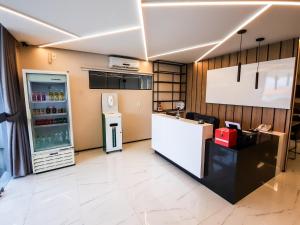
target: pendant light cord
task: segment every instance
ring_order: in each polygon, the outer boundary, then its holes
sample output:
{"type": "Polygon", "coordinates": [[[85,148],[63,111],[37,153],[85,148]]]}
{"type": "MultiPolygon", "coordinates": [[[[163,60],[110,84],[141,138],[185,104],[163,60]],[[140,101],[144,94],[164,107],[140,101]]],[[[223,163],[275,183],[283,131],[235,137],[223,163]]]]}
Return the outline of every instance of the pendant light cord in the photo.
{"type": "Polygon", "coordinates": [[[261,42],[259,42],[258,50],[258,54],[257,61],[258,61],[257,66],[257,72],[258,72],[260,60],[260,50],[261,42]]]}
{"type": "Polygon", "coordinates": [[[241,35],[240,38],[240,43],[239,56],[239,62],[241,62],[241,55],[242,41],[242,35],[244,34],[239,34],[241,35]]]}

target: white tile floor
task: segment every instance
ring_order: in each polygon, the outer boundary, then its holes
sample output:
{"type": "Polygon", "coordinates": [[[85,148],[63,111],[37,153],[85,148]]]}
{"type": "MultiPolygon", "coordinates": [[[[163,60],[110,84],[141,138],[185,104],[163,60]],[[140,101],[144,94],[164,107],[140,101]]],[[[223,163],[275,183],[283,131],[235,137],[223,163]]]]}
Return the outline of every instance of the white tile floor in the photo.
{"type": "Polygon", "coordinates": [[[0,199],[0,225],[7,225],[156,225],[205,225],[209,224],[213,225],[220,224],[233,225],[237,224],[252,225],[293,225],[300,224],[300,160],[290,161],[288,172],[281,174],[236,204],[232,205],[154,153],[150,147],[150,140],[126,145],[123,152],[106,155],[100,150],[86,151],[77,155],[77,166],[70,167],[41,174],[13,180],[9,184],[4,194],[0,199]]]}

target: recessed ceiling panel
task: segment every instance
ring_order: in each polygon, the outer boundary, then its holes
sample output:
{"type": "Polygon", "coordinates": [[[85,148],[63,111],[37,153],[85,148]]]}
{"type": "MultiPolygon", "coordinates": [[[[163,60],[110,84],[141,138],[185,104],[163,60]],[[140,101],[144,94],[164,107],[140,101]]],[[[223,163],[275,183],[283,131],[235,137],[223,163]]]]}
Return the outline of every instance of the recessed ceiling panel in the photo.
{"type": "Polygon", "coordinates": [[[77,41],[56,45],[51,47],[80,51],[110,55],[114,54],[115,55],[119,55],[139,58],[144,60],[144,50],[141,36],[142,34],[140,29],[137,30],[121,33],[114,35],[105,36],[94,38],[77,41]]]}
{"type": "Polygon", "coordinates": [[[184,63],[191,63],[195,61],[195,60],[199,58],[199,55],[203,54],[211,48],[214,46],[209,46],[207,47],[199,48],[191,50],[180,52],[168,55],[161,56],[153,58],[150,58],[150,60],[164,60],[177,62],[184,63]]]}
{"type": "Polygon", "coordinates": [[[137,0],[69,0],[38,0],[32,1],[20,0],[0,0],[0,4],[23,13],[27,15],[48,23],[62,29],[80,36],[102,32],[133,26],[139,25],[138,8],[137,0]]]}
{"type": "Polygon", "coordinates": [[[19,41],[24,41],[31,45],[37,45],[63,40],[70,39],[70,36],[61,33],[57,31],[55,31],[44,26],[19,17],[6,12],[0,10],[0,21],[3,26],[7,28],[12,35],[19,41]]]}
{"type": "Polygon", "coordinates": [[[216,6],[186,7],[165,7],[143,8],[145,25],[146,37],[149,55],[154,55],[180,48],[184,48],[205,43],[219,40],[225,37],[227,33],[231,32],[233,30],[259,10],[263,6],[216,6]]]}
{"type": "MultiPolygon", "coordinates": [[[[248,49],[257,46],[256,38],[264,36],[265,40],[262,44],[272,43],[293,38],[298,38],[300,35],[300,7],[277,6],[273,6],[265,12],[244,28],[247,29],[247,33],[243,37],[243,49],[248,49]]],[[[207,56],[205,57],[208,58],[225,54],[239,50],[239,40],[240,40],[238,35],[234,35],[234,36],[207,56]]]]}

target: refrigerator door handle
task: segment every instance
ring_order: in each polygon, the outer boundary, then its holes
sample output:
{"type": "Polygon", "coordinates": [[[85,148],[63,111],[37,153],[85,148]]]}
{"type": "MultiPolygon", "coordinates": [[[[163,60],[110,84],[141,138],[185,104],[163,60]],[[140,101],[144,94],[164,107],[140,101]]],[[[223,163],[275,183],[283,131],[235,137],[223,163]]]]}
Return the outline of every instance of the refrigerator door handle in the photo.
{"type": "Polygon", "coordinates": [[[58,155],[58,152],[52,152],[54,153],[50,153],[49,155],[58,155]]]}
{"type": "Polygon", "coordinates": [[[59,151],[70,150],[68,149],[73,149],[73,147],[67,147],[65,148],[59,149],[59,151]]]}

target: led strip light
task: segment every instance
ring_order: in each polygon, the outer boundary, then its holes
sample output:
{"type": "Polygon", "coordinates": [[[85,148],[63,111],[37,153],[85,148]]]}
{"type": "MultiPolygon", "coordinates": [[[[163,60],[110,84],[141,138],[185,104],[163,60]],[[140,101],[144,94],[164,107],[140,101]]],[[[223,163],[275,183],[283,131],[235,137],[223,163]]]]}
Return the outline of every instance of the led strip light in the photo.
{"type": "Polygon", "coordinates": [[[145,32],[144,23],[143,15],[142,10],[141,0],[137,0],[138,7],[138,11],[140,23],[141,26],[142,36],[144,51],[144,53],[146,61],[148,61],[147,47],[146,40],[145,32]]]}
{"type": "Polygon", "coordinates": [[[206,56],[209,54],[224,43],[225,42],[234,35],[241,29],[243,28],[250,23],[267,10],[273,5],[271,4],[269,4],[265,6],[253,15],[243,23],[236,28],[230,33],[222,40],[216,45],[215,46],[205,53],[199,58],[194,62],[196,63],[201,60],[206,56]]]}
{"type": "Polygon", "coordinates": [[[139,26],[134,26],[132,27],[121,29],[105,32],[97,33],[98,34],[89,35],[81,37],[68,40],[60,41],[47,44],[41,45],[38,47],[49,47],[61,44],[69,43],[83,40],[90,39],[98,37],[108,36],[109,35],[121,33],[136,30],[142,28],[139,26]]]}
{"type": "Polygon", "coordinates": [[[36,19],[23,14],[18,12],[5,7],[0,5],[0,10],[17,16],[27,20],[43,26],[53,30],[64,34],[69,36],[73,38],[78,38],[78,36],[63,30],[59,28],[55,27],[51,25],[36,19]]]}
{"type": "MultiPolygon", "coordinates": [[[[184,2],[156,2],[142,3],[142,7],[171,7],[194,6],[239,6],[243,5],[248,6],[265,6],[246,21],[229,34],[222,40],[214,46],[194,62],[197,62],[201,60],[225,42],[231,37],[239,30],[250,23],[268,9],[272,6],[300,6],[300,2],[288,1],[191,1],[184,2]]],[[[159,55],[148,57],[151,58],[181,52],[190,50],[195,48],[186,48],[179,51],[175,50],[167,53],[157,54],[159,55]]]]}
{"type": "Polygon", "coordinates": [[[198,45],[185,48],[183,48],[167,52],[166,52],[159,54],[148,57],[149,59],[152,58],[156,58],[162,56],[168,55],[176,53],[178,53],[191,50],[200,48],[207,47],[209,46],[218,44],[221,41],[214,41],[216,42],[211,42],[203,44],[198,45]]]}
{"type": "Polygon", "coordinates": [[[184,2],[155,2],[143,3],[142,6],[145,7],[172,7],[193,6],[235,6],[244,5],[248,6],[253,5],[267,5],[272,4],[270,5],[285,6],[300,6],[300,2],[290,1],[188,1],[184,2]]]}

